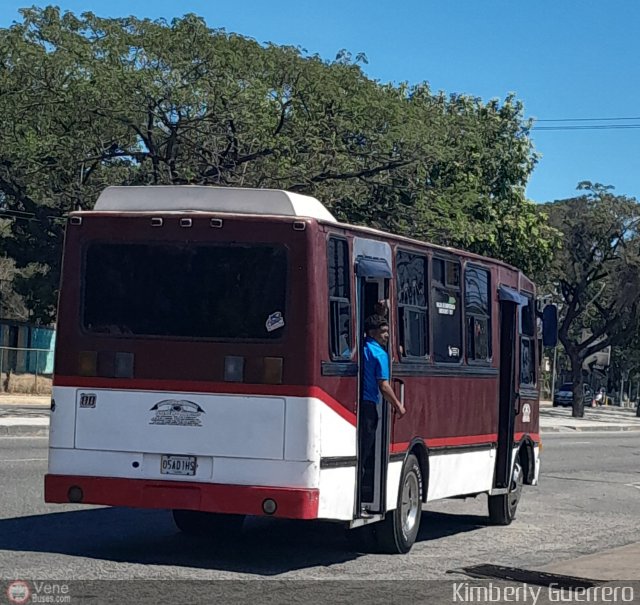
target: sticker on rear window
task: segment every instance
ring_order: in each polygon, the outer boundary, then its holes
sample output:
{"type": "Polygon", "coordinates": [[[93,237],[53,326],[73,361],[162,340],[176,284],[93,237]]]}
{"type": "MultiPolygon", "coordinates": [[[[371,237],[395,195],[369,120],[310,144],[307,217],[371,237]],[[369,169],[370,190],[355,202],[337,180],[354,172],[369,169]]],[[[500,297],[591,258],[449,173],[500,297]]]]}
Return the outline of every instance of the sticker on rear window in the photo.
{"type": "Polygon", "coordinates": [[[266,321],[265,325],[268,332],[271,332],[277,329],[284,327],[285,323],[282,312],[278,311],[269,315],[266,321]]]}

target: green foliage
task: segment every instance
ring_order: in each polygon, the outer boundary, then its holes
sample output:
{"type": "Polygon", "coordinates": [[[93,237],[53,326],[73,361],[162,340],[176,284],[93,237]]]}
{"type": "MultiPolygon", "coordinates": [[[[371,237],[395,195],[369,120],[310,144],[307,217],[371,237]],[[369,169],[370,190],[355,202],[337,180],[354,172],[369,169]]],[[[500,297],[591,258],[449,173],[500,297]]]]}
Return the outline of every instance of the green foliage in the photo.
{"type": "Polygon", "coordinates": [[[550,224],[562,233],[562,244],[546,275],[545,289],[562,301],[559,337],[571,361],[576,392],[582,380],[582,363],[587,357],[609,346],[626,345],[637,337],[640,293],[640,205],[635,199],[612,194],[613,188],[585,181],[577,187],[586,193],[577,197],[545,205],[543,211],[548,213],[550,224]]]}
{"type": "Polygon", "coordinates": [[[16,285],[22,277],[21,272],[15,267],[15,261],[9,258],[0,256],[0,317],[13,320],[22,321],[27,321],[29,318],[29,311],[24,300],[17,292],[16,285]]]}
{"type": "Polygon", "coordinates": [[[22,267],[32,267],[21,289],[38,319],[53,318],[64,214],[76,207],[91,208],[101,190],[109,184],[202,184],[289,189],[319,197],[338,218],[501,258],[530,272],[544,268],[554,250],[554,232],[523,194],[526,181],[536,161],[521,103],[510,95],[502,103],[458,95],[432,94],[427,84],[392,86],[369,80],[358,65],[367,62],[365,55],[340,51],[334,62],[326,62],[297,48],[262,45],[241,36],[211,29],[197,15],[187,15],[170,23],[133,18],[103,19],[87,12],[80,17],[50,7],[24,10],[22,22],[0,32],[0,208],[12,215],[11,236],[0,240],[0,247],[22,267]]]}

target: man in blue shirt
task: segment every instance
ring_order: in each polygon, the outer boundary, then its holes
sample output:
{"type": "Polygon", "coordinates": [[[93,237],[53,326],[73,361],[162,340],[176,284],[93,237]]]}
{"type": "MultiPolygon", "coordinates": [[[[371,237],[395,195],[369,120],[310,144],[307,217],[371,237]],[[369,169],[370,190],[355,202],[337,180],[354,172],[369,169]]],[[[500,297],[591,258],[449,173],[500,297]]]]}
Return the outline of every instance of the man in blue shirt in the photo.
{"type": "Polygon", "coordinates": [[[363,353],[363,380],[360,410],[360,452],[362,463],[361,501],[367,502],[373,500],[373,476],[375,464],[375,436],[383,397],[392,405],[394,413],[401,417],[406,413],[403,403],[398,400],[389,382],[389,358],[386,350],[389,340],[389,325],[385,317],[378,315],[372,315],[366,319],[365,326],[366,336],[363,353]]]}

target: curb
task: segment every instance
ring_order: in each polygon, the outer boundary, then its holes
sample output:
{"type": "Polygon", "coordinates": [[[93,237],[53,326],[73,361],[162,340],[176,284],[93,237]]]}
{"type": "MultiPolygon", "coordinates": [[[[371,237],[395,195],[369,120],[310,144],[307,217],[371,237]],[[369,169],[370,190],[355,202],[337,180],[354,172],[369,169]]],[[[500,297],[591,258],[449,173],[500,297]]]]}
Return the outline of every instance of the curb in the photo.
{"type": "Polygon", "coordinates": [[[547,427],[541,426],[541,432],[573,433],[582,432],[631,432],[640,431],[640,426],[613,426],[591,427],[557,426],[559,427],[547,427]]]}
{"type": "Polygon", "coordinates": [[[0,425],[0,436],[20,436],[43,437],[48,437],[49,433],[49,428],[44,426],[30,425],[24,425],[4,426],[0,425]]]}

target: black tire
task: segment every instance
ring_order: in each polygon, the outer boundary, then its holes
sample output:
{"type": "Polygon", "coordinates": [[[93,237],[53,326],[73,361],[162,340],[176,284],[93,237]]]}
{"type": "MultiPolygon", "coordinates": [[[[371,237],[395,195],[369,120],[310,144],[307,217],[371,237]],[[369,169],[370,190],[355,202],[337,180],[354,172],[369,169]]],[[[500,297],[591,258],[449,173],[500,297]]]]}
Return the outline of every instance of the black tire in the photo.
{"type": "Polygon", "coordinates": [[[224,539],[232,537],[240,532],[244,519],[244,515],[239,515],[221,514],[198,511],[176,509],[172,511],[174,521],[179,530],[184,533],[190,535],[224,539]]]}
{"type": "Polygon", "coordinates": [[[516,517],[517,507],[521,497],[524,480],[524,473],[521,462],[520,457],[518,457],[515,462],[511,479],[508,493],[488,497],[489,520],[492,524],[499,525],[509,525],[516,517]]]}
{"type": "Polygon", "coordinates": [[[422,509],[422,501],[423,481],[418,459],[412,454],[406,458],[402,471],[397,506],[394,510],[388,512],[384,520],[376,525],[376,534],[379,552],[392,554],[403,554],[409,552],[417,537],[420,525],[422,509]]]}

